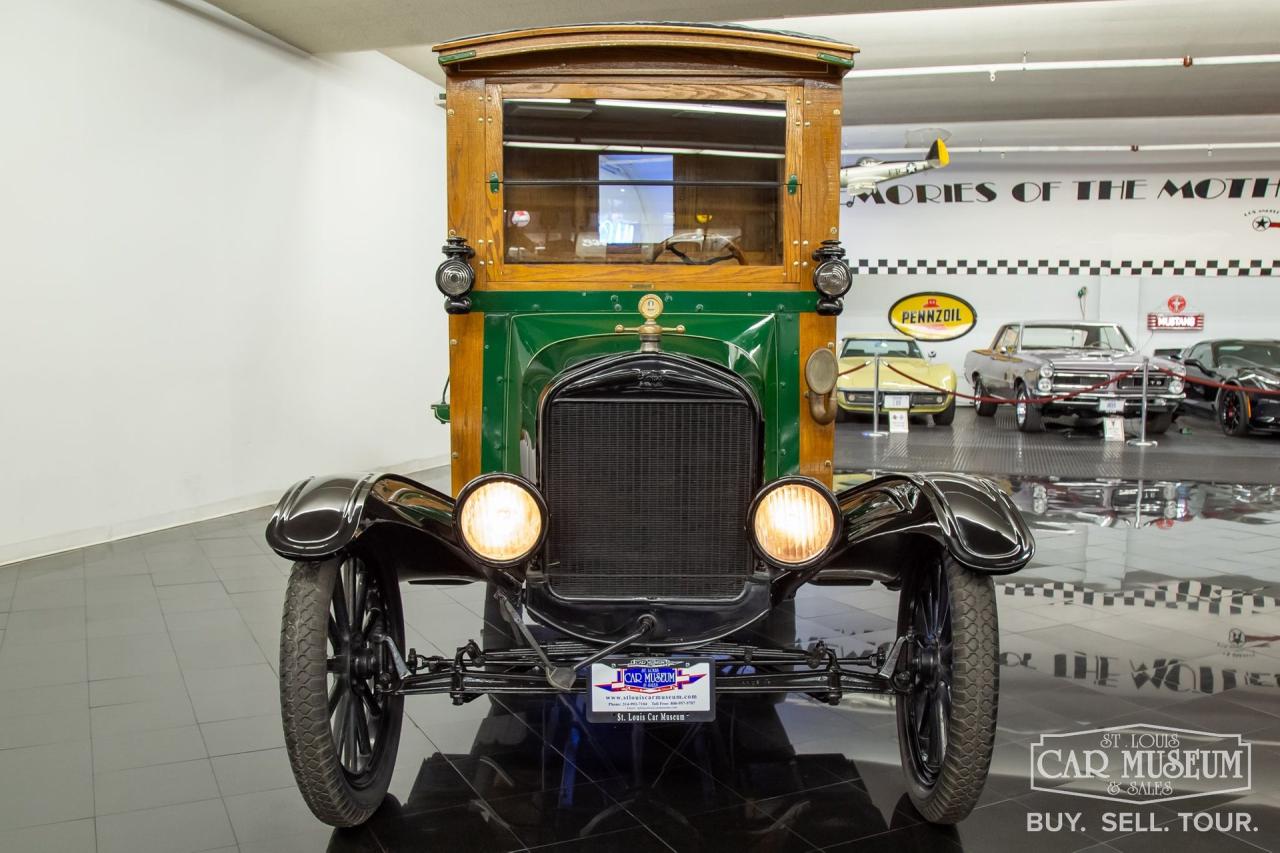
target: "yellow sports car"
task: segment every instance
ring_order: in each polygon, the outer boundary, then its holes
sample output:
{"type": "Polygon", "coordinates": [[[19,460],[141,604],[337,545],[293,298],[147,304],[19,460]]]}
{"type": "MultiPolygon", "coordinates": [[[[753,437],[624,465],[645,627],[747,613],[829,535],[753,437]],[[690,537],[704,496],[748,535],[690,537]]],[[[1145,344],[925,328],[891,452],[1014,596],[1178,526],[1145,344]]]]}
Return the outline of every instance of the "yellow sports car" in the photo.
{"type": "Polygon", "coordinates": [[[887,412],[886,397],[909,395],[910,415],[931,415],[936,425],[949,425],[954,420],[956,376],[953,370],[945,364],[934,364],[923,355],[914,339],[899,335],[863,334],[843,338],[839,362],[841,374],[837,386],[838,415],[843,419],[850,413],[872,413],[875,382],[874,356],[880,355],[880,409],[887,412]],[[930,388],[908,379],[894,371],[891,367],[936,387],[930,388]],[[946,393],[934,389],[945,389],[946,393]]]}

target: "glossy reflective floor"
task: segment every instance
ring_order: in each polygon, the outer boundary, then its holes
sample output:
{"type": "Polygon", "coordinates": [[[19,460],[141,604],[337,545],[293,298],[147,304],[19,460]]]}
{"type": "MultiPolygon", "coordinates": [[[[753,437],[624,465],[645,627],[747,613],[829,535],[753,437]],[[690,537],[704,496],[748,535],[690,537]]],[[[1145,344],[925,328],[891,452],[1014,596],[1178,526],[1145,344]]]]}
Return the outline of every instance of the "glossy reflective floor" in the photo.
{"type": "MultiPolygon", "coordinates": [[[[1068,418],[1047,420],[1045,432],[1032,434],[1019,433],[1011,406],[1003,405],[992,418],[977,418],[972,408],[960,408],[952,425],[936,428],[927,417],[912,422],[908,433],[863,440],[863,433],[872,429],[872,420],[865,416],[837,426],[835,465],[837,471],[953,471],[991,475],[1052,476],[1085,480],[1097,477],[1254,483],[1280,483],[1280,434],[1255,432],[1244,438],[1226,436],[1212,419],[1195,414],[1182,414],[1165,435],[1153,436],[1159,444],[1141,451],[1119,442],[1104,442],[1102,424],[1068,418]]],[[[1125,421],[1127,436],[1136,437],[1137,419],[1125,421]]],[[[882,418],[881,430],[889,428],[882,418]]]]}
{"type": "MultiPolygon", "coordinates": [[[[746,850],[1251,850],[1280,848],[1280,488],[1179,482],[1088,481],[1021,475],[1000,478],[1036,529],[1041,547],[1031,568],[999,585],[1003,661],[997,749],[983,804],[959,827],[925,825],[904,796],[891,704],[852,696],[834,708],[809,700],[721,702],[717,722],[694,727],[584,725],[574,702],[474,703],[454,708],[445,698],[411,697],[392,792],[383,809],[360,831],[336,832],[314,821],[295,790],[283,749],[275,675],[279,614],[288,565],[265,551],[261,531],[266,511],[247,513],[0,569],[0,851],[257,851],[746,850]],[[1141,808],[1169,833],[1105,832],[1100,821],[1106,803],[1029,790],[1029,744],[1041,735],[1132,721],[1242,735],[1253,744],[1253,790],[1243,795],[1195,801],[1194,810],[1246,811],[1262,832],[1181,833],[1175,803],[1141,808]],[[1083,811],[1083,832],[1027,833],[1028,813],[1083,811]]],[[[793,634],[802,645],[821,640],[860,652],[892,638],[896,595],[882,589],[809,589],[798,600],[793,634]]],[[[427,653],[445,652],[480,633],[484,589],[403,587],[412,645],[427,653]]]]}

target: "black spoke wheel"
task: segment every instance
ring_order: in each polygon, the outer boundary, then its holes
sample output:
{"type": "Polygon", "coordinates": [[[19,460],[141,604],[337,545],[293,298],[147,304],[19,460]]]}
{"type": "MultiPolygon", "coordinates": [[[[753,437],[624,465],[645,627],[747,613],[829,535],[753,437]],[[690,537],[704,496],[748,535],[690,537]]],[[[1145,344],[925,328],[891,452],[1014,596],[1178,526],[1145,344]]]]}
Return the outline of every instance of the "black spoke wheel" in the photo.
{"type": "Polygon", "coordinates": [[[1245,399],[1242,392],[1235,390],[1223,389],[1218,404],[1218,418],[1221,429],[1226,435],[1239,437],[1248,434],[1248,419],[1245,399]]]}
{"type": "Polygon", "coordinates": [[[954,823],[966,817],[976,804],[985,784],[994,742],[998,685],[998,628],[992,580],[955,563],[948,557],[911,571],[901,591],[898,625],[899,634],[910,637],[901,659],[909,677],[907,689],[896,698],[899,747],[909,795],[918,812],[933,823],[954,823]]]}
{"type": "Polygon", "coordinates": [[[297,783],[309,807],[318,818],[332,826],[353,826],[365,822],[380,805],[390,784],[402,723],[403,699],[378,690],[391,682],[391,657],[383,639],[388,636],[403,649],[403,621],[397,585],[367,561],[349,553],[329,560],[297,563],[291,573],[283,615],[280,668],[282,716],[287,750],[297,783]]]}

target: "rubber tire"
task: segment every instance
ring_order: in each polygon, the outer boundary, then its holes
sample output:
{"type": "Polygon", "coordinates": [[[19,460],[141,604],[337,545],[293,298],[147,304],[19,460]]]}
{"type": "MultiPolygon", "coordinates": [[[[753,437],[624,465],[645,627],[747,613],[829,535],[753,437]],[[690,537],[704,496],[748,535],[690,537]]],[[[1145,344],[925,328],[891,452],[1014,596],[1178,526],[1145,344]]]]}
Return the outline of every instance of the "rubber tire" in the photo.
{"type": "Polygon", "coordinates": [[[1236,437],[1246,437],[1249,433],[1248,418],[1246,414],[1246,402],[1244,398],[1244,393],[1240,390],[1234,390],[1222,389],[1214,408],[1215,419],[1225,435],[1236,437]],[[1221,406],[1227,394],[1233,394],[1237,396],[1241,412],[1241,416],[1235,428],[1228,428],[1221,420],[1221,406]]]}
{"type": "MultiPolygon", "coordinates": [[[[982,417],[990,417],[994,416],[998,408],[998,404],[993,402],[985,402],[975,401],[975,408],[977,416],[982,417]]],[[[975,396],[981,397],[990,395],[980,377],[975,375],[973,383],[975,396]]]]}
{"type": "MultiPolygon", "coordinates": [[[[915,808],[932,824],[954,824],[965,818],[976,805],[984,789],[994,748],[999,690],[999,637],[997,607],[992,577],[972,571],[945,556],[943,566],[948,578],[952,628],[952,702],[946,758],[934,784],[926,788],[906,768],[911,767],[907,733],[906,695],[897,695],[898,740],[908,795],[915,808]]],[[[899,600],[898,632],[901,636],[910,625],[909,601],[904,593],[899,600]]]]}
{"type": "MultiPolygon", "coordinates": [[[[1015,421],[1020,432],[1029,433],[1043,432],[1044,428],[1042,411],[1039,406],[1027,402],[1025,419],[1021,422],[1017,423],[1015,402],[1015,421]]],[[[1031,396],[1024,383],[1019,382],[1015,391],[1015,399],[1020,395],[1031,396]]]]}
{"type": "MultiPolygon", "coordinates": [[[[338,568],[344,559],[343,555],[328,560],[295,563],[289,578],[284,606],[280,651],[280,676],[281,708],[286,748],[297,785],[307,805],[318,819],[334,827],[354,827],[367,821],[382,803],[390,785],[403,721],[403,696],[389,697],[387,708],[392,716],[382,749],[382,761],[372,777],[361,789],[351,786],[339,760],[329,722],[326,669],[327,622],[338,568]]],[[[398,583],[383,576],[381,586],[392,623],[391,632],[397,643],[403,648],[403,619],[398,583]]]]}
{"type": "Polygon", "coordinates": [[[946,409],[941,412],[932,415],[932,419],[935,426],[948,426],[952,424],[954,420],[956,412],[956,401],[953,396],[946,409]]]}
{"type": "Polygon", "coordinates": [[[1172,425],[1174,420],[1174,412],[1162,412],[1148,415],[1146,426],[1146,433],[1149,435],[1164,435],[1172,425]]]}

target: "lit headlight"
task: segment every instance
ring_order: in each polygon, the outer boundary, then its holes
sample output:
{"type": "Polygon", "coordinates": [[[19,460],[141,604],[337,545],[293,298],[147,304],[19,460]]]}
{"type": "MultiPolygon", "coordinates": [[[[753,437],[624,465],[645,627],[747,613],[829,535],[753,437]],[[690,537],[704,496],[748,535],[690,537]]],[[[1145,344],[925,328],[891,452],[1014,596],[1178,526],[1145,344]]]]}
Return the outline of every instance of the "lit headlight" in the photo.
{"type": "Polygon", "coordinates": [[[1052,379],[1048,377],[1043,377],[1038,380],[1037,387],[1040,392],[1046,393],[1052,391],[1052,379]]]}
{"type": "Polygon", "coordinates": [[[1169,379],[1168,388],[1169,392],[1173,394],[1179,394],[1183,393],[1185,385],[1183,378],[1179,376],[1174,376],[1169,379]]]}
{"type": "Polygon", "coordinates": [[[1040,376],[1047,379],[1052,377],[1054,374],[1054,366],[1050,363],[1046,363],[1040,367],[1039,372],[1040,376]]]}
{"type": "Polygon", "coordinates": [[[828,554],[835,543],[839,531],[838,508],[832,495],[815,480],[795,477],[776,481],[763,489],[754,501],[750,515],[751,530],[756,546],[764,557],[771,562],[786,567],[799,567],[812,564],[828,554]]]}
{"type": "Polygon", "coordinates": [[[483,562],[500,565],[515,563],[529,556],[540,544],[545,531],[546,508],[542,498],[529,483],[515,476],[503,474],[489,474],[473,480],[464,487],[457,502],[457,524],[462,542],[471,553],[483,562]]]}
{"type": "Polygon", "coordinates": [[[838,259],[832,259],[823,262],[816,266],[813,273],[813,283],[815,288],[826,297],[834,298],[842,297],[850,288],[852,281],[851,273],[847,263],[838,259]]]}

